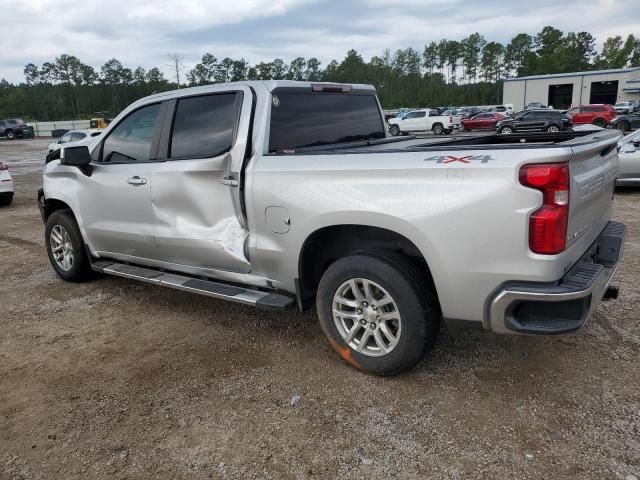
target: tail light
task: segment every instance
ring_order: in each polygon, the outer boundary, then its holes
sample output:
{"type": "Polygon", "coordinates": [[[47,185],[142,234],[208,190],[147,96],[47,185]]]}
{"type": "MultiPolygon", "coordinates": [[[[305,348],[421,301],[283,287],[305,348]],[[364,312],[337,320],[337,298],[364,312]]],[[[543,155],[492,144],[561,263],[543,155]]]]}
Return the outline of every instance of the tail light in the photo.
{"type": "Polygon", "coordinates": [[[0,163],[0,171],[4,171],[8,170],[8,165],[1,162],[0,163]]]}
{"type": "Polygon", "coordinates": [[[453,123],[453,118],[451,115],[449,118],[449,122],[452,123],[453,123]]]}
{"type": "Polygon", "coordinates": [[[529,248],[534,253],[551,255],[561,253],[566,247],[566,241],[569,212],[569,197],[570,175],[568,163],[551,163],[547,164],[534,164],[524,165],[520,171],[520,184],[541,191],[543,195],[543,206],[532,214],[529,221],[529,248]]]}

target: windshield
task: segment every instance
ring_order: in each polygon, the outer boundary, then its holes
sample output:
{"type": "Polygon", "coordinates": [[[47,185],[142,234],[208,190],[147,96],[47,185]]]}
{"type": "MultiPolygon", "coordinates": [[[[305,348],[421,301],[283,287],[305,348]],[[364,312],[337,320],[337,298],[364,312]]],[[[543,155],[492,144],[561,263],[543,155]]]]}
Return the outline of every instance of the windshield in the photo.
{"type": "Polygon", "coordinates": [[[380,138],[386,137],[384,126],[375,95],[344,94],[311,92],[300,89],[289,89],[281,91],[277,89],[273,91],[269,151],[294,150],[298,148],[380,138]]]}

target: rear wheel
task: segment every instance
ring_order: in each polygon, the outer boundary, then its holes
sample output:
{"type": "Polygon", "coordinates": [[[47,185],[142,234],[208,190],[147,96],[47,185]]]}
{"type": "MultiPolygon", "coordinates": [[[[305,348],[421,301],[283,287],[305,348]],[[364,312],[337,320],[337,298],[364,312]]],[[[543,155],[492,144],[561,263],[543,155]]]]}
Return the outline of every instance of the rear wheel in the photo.
{"type": "Polygon", "coordinates": [[[607,122],[603,119],[602,118],[598,118],[593,121],[593,125],[595,125],[602,128],[606,127],[607,122]]]}
{"type": "Polygon", "coordinates": [[[15,134],[16,133],[11,130],[9,130],[5,132],[6,136],[8,140],[12,140],[16,138],[15,134]]]}
{"type": "Polygon", "coordinates": [[[444,128],[442,124],[438,123],[432,126],[432,132],[436,135],[440,135],[444,133],[444,128]]]}
{"type": "Polygon", "coordinates": [[[13,192],[9,192],[11,193],[6,193],[0,194],[0,206],[7,206],[11,205],[14,196],[13,192]]]}
{"type": "Polygon", "coordinates": [[[620,131],[621,131],[625,132],[630,130],[630,122],[623,120],[624,121],[619,121],[616,126],[616,128],[620,131]]]}
{"type": "Polygon", "coordinates": [[[501,127],[499,131],[500,134],[505,134],[505,135],[514,133],[513,132],[513,129],[509,126],[503,126],[505,127],[501,127]]]}
{"type": "Polygon", "coordinates": [[[392,252],[360,252],[335,261],[323,275],[318,288],[317,307],[321,327],[335,350],[351,365],[366,372],[378,375],[394,375],[411,369],[434,344],[440,325],[440,311],[433,286],[424,279],[420,271],[403,257],[392,252]]]}
{"type": "Polygon", "coordinates": [[[74,217],[70,210],[59,210],[52,213],[47,220],[45,231],[45,242],[50,262],[59,277],[66,281],[75,282],[82,282],[90,277],[90,267],[81,233],[74,217]]]}
{"type": "Polygon", "coordinates": [[[391,125],[390,130],[391,135],[396,136],[397,136],[400,134],[400,130],[399,126],[394,124],[395,125],[391,125]]]}
{"type": "Polygon", "coordinates": [[[554,125],[551,125],[547,127],[546,131],[549,133],[557,133],[560,131],[558,126],[554,125]]]}

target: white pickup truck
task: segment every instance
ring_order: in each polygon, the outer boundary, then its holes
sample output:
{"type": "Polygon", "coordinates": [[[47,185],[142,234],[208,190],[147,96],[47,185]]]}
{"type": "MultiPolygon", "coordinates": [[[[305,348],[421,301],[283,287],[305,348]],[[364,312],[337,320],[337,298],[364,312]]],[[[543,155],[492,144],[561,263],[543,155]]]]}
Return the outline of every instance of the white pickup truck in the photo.
{"type": "Polygon", "coordinates": [[[64,148],[48,156],[38,200],[44,221],[47,252],[54,270],[65,281],[84,281],[95,271],[264,308],[304,308],[316,304],[320,323],[333,348],[350,364],[370,373],[392,375],[412,368],[434,344],[442,319],[472,321],[495,333],[552,335],[578,331],[603,297],[616,294],[610,282],[620,257],[625,227],[610,220],[618,160],[616,144],[622,135],[615,131],[498,135],[429,141],[409,137],[387,138],[383,115],[372,86],[281,81],[262,81],[197,87],[149,96],[131,105],[111,123],[95,145],[64,148]]]}
{"type": "Polygon", "coordinates": [[[392,118],[388,122],[391,135],[396,136],[413,132],[419,132],[432,131],[435,135],[450,134],[456,126],[454,122],[453,116],[445,115],[440,115],[437,109],[418,109],[405,114],[401,117],[392,118]]]}

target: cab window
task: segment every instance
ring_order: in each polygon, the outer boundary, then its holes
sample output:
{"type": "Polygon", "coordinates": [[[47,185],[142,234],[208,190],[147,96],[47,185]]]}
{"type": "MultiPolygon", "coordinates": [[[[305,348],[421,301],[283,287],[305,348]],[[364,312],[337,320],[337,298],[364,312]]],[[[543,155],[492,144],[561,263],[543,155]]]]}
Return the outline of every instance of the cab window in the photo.
{"type": "Polygon", "coordinates": [[[178,100],[171,139],[170,150],[170,157],[174,159],[207,158],[218,156],[230,150],[233,144],[234,133],[238,120],[240,100],[239,93],[222,93],[218,94],[184,98],[178,100]]]}
{"type": "Polygon", "coordinates": [[[105,140],[102,149],[101,161],[107,163],[116,163],[148,161],[150,158],[151,148],[154,132],[160,109],[160,104],[153,104],[141,108],[131,113],[116,126],[105,140]]]}

